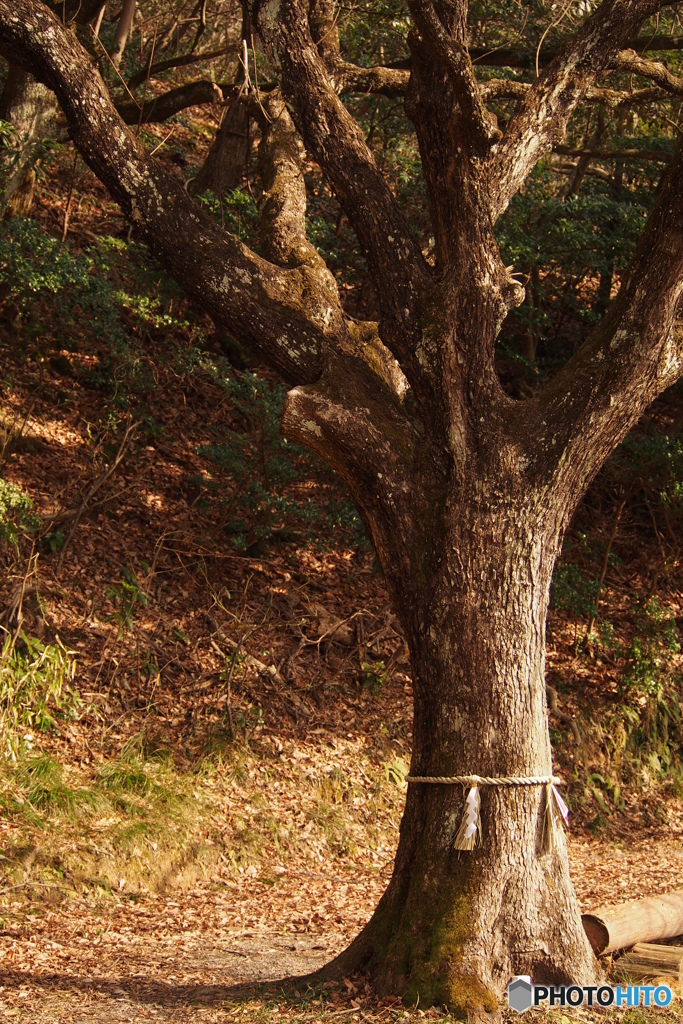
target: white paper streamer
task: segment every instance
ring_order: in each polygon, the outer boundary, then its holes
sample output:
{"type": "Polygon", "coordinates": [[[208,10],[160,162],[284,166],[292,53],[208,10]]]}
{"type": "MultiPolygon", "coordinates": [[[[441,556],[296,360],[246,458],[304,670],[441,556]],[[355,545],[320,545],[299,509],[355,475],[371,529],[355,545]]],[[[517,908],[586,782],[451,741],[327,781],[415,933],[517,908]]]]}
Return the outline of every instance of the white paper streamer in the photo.
{"type": "Polygon", "coordinates": [[[466,798],[464,812],[460,826],[454,842],[454,848],[458,850],[472,850],[480,841],[480,796],[478,786],[474,785],[470,788],[466,798]]]}
{"type": "Polygon", "coordinates": [[[551,788],[555,801],[565,823],[567,823],[569,815],[569,809],[555,785],[552,785],[551,788]]]}
{"type": "Polygon", "coordinates": [[[550,853],[554,852],[558,847],[560,831],[568,819],[569,809],[555,786],[549,783],[546,787],[546,803],[544,819],[543,840],[543,851],[550,853]]]}

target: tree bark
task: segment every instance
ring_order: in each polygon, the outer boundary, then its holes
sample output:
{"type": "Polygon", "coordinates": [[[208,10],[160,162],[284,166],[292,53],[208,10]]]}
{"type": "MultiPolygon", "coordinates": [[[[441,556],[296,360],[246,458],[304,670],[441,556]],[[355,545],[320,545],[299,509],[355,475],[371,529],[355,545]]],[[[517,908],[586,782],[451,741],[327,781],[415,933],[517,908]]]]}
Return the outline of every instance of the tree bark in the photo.
{"type": "Polygon", "coordinates": [[[54,94],[29,73],[11,63],[0,101],[0,118],[10,123],[15,133],[15,145],[2,154],[3,167],[0,179],[0,207],[8,216],[27,216],[31,209],[36,176],[35,168],[41,157],[41,141],[56,129],[57,102],[54,94]]]}
{"type": "MultiPolygon", "coordinates": [[[[574,497],[565,492],[549,507],[540,492],[519,490],[519,480],[495,451],[482,452],[475,468],[462,479],[442,475],[439,454],[421,441],[411,460],[409,491],[400,472],[386,460],[379,480],[338,464],[368,520],[411,655],[414,700],[412,776],[547,776],[553,774],[545,693],[545,625],[553,566],[574,497]],[[394,496],[394,501],[372,499],[370,486],[394,496]]],[[[564,847],[546,854],[542,845],[545,793],[542,787],[484,788],[481,800],[481,846],[468,853],[452,848],[462,815],[464,795],[461,786],[410,783],[392,880],[372,919],[349,949],[326,969],[327,974],[366,969],[380,994],[399,993],[407,1004],[443,1004],[457,1017],[494,1011],[511,975],[529,974],[537,981],[593,983],[600,974],[582,926],[564,847]]],[[[334,465],[340,454],[331,449],[331,421],[307,387],[290,394],[284,424],[285,436],[310,445],[314,425],[319,429],[317,451],[334,465]]]]}
{"type": "Polygon", "coordinates": [[[210,189],[217,196],[238,188],[244,176],[249,156],[249,134],[250,116],[246,104],[237,99],[226,109],[212,146],[200,170],[189,186],[190,194],[200,194],[210,189]]]}

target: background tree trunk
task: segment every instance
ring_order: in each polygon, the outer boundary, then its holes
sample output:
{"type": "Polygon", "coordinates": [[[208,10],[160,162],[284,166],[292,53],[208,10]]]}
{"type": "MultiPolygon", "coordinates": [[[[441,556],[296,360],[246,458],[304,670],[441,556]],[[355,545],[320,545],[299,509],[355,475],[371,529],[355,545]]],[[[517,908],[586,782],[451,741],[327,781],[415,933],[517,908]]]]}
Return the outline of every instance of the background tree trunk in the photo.
{"type": "MultiPolygon", "coordinates": [[[[189,184],[190,195],[198,195],[209,189],[218,197],[239,187],[246,172],[249,155],[250,115],[246,104],[239,95],[224,111],[217,134],[206,158],[196,177],[189,184]]],[[[242,21],[240,37],[244,43],[254,45],[249,7],[247,3],[242,4],[242,21]]],[[[239,62],[234,81],[236,86],[243,86],[249,69],[239,62]]],[[[248,58],[248,49],[244,51],[248,58]]]]}
{"type": "Polygon", "coordinates": [[[136,0],[124,0],[115,35],[115,48],[112,54],[112,62],[116,65],[120,64],[132,29],[135,14],[136,4],[136,0]]]}
{"type": "Polygon", "coordinates": [[[250,118],[246,105],[239,100],[235,100],[226,108],[222,121],[207,157],[195,178],[190,182],[189,191],[193,194],[200,194],[210,189],[217,196],[235,189],[239,186],[244,176],[249,154],[249,130],[250,118]]]}
{"type": "Polygon", "coordinates": [[[0,101],[0,119],[10,123],[15,133],[14,144],[3,153],[1,183],[0,207],[8,216],[26,216],[32,207],[35,179],[35,168],[41,157],[40,143],[47,135],[56,131],[57,102],[54,93],[35,79],[32,75],[11,63],[0,101]]]}

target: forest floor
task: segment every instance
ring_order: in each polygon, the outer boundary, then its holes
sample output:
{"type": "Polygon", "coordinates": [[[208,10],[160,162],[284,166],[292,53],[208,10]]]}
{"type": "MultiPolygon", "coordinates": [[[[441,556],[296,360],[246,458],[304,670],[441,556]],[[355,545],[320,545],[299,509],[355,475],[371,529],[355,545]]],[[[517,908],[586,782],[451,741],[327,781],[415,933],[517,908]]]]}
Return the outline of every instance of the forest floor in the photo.
{"type": "MultiPolygon", "coordinates": [[[[111,368],[104,340],[89,335],[69,345],[47,298],[36,295],[30,308],[6,290],[0,312],[3,369],[0,393],[0,475],[29,495],[40,523],[3,548],[2,621],[14,646],[2,663],[21,707],[30,686],[53,685],[52,703],[13,724],[0,778],[0,1019],[37,1022],[338,1020],[384,1022],[445,1018],[439,1011],[376,1000],[360,976],[321,988],[263,983],[310,972],[344,948],[369,917],[390,878],[411,747],[411,684],[405,647],[371,551],[353,538],[344,489],[326,470],[295,454],[278,490],[272,482],[283,454],[268,434],[269,396],[254,403],[220,383],[212,344],[197,349],[196,326],[171,317],[173,294],[157,317],[138,304],[126,322],[138,346],[111,368]],[[232,473],[237,457],[262,473],[261,493],[274,492],[269,530],[236,530],[231,516],[246,500],[248,484],[232,473]],[[209,457],[229,428],[240,440],[227,465],[209,457]],[[300,510],[319,510],[306,526],[300,510]],[[146,372],[143,402],[138,370],[146,372]]],[[[572,824],[568,839],[574,885],[583,908],[678,888],[683,870],[683,805],[677,783],[659,779],[654,761],[620,774],[627,742],[614,746],[618,663],[575,644],[586,619],[566,611],[552,614],[548,663],[559,704],[550,716],[558,770],[566,777],[572,824]]],[[[79,246],[123,225],[90,180],[81,226],[75,211],[70,226],[79,246]],[[88,201],[100,220],[85,216],[88,201]]],[[[631,578],[616,574],[609,596],[618,629],[634,577],[647,574],[656,555],[632,533],[631,578]]],[[[45,186],[38,209],[43,224],[59,234],[59,202],[45,186]]],[[[609,1011],[610,1020],[642,1021],[645,1011],[609,1011]]],[[[678,616],[678,581],[669,577],[667,605],[678,616]]],[[[662,1022],[680,1020],[680,1005],[649,1015],[662,1022]]],[[[548,1017],[562,1022],[577,1014],[564,1009],[548,1017]]]]}

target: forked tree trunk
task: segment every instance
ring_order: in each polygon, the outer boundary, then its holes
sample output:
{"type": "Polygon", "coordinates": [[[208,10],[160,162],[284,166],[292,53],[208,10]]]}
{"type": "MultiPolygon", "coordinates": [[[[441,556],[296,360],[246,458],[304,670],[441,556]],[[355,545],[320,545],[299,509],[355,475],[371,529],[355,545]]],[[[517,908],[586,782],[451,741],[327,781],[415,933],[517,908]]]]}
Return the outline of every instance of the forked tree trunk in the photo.
{"type": "MultiPolygon", "coordinates": [[[[683,339],[675,325],[683,294],[683,145],[677,150],[616,302],[589,341],[535,396],[518,403],[505,396],[494,371],[495,340],[506,313],[523,300],[523,288],[501,261],[493,232],[496,219],[568,122],[580,98],[657,7],[656,0],[603,3],[527,93],[501,133],[467,62],[467,4],[413,4],[411,78],[405,106],[418,134],[435,241],[435,267],[429,266],[368,150],[363,132],[333,89],[331,75],[307,29],[309,5],[297,0],[259,5],[258,31],[277,69],[286,108],[261,138],[267,199],[260,207],[263,257],[221,231],[118,123],[109,96],[73,36],[36,0],[0,0],[0,41],[24,54],[60,95],[75,143],[169,270],[219,323],[254,346],[291,385],[283,417],[284,434],[314,451],[344,477],[369,525],[412,655],[415,716],[412,773],[427,775],[549,775],[552,771],[544,688],[545,621],[550,580],[563,529],[589,481],[646,406],[683,372],[683,339]],[[304,160],[288,113],[339,198],[371,267],[381,312],[380,325],[345,318],[335,280],[306,236],[304,160]]],[[[452,848],[463,805],[458,787],[410,784],[392,881],[367,928],[329,970],[368,967],[379,990],[401,993],[408,1002],[443,1003],[459,1018],[493,1012],[512,973],[531,974],[536,981],[594,983],[599,971],[581,924],[563,843],[552,855],[542,852],[542,791],[537,787],[483,790],[481,848],[459,855],[452,848]]]]}
{"type": "MultiPolygon", "coordinates": [[[[458,495],[425,491],[418,514],[423,522],[393,526],[415,536],[422,574],[410,580],[396,580],[395,565],[385,567],[411,651],[414,695],[412,776],[447,776],[473,774],[492,776],[553,774],[545,697],[545,627],[549,590],[565,505],[560,495],[549,509],[539,495],[505,497],[502,482],[490,475],[458,495]]],[[[481,845],[472,852],[456,852],[452,846],[464,810],[461,786],[410,783],[393,876],[388,889],[364,931],[331,969],[369,968],[379,993],[402,993],[406,1004],[443,1004],[458,1018],[494,1012],[511,976],[525,973],[538,982],[593,984],[600,972],[582,926],[564,847],[554,853],[543,853],[544,791],[542,787],[481,789],[481,845]]]]}

